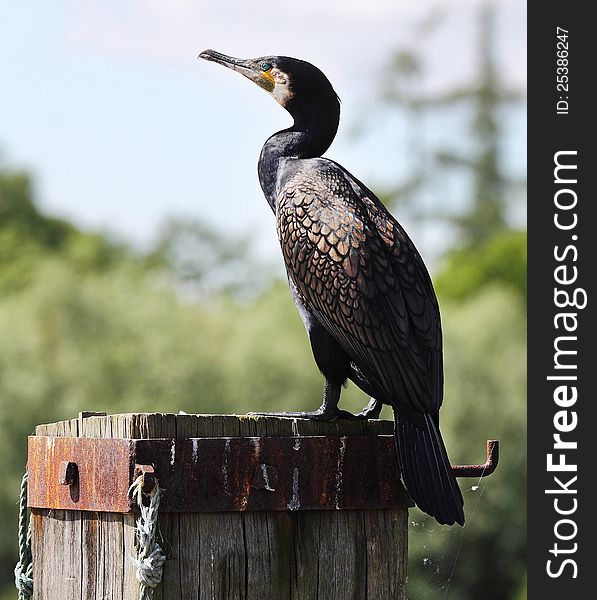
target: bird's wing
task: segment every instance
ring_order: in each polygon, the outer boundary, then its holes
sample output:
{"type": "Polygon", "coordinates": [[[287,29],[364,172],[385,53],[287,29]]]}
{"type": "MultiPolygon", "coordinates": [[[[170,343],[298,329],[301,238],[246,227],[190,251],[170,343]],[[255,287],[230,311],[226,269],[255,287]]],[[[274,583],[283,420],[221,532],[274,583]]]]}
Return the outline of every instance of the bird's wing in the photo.
{"type": "Polygon", "coordinates": [[[375,196],[361,193],[345,172],[334,163],[321,159],[317,161],[303,161],[308,165],[300,169],[285,181],[278,195],[276,215],[278,232],[288,273],[306,305],[318,320],[345,349],[385,402],[393,405],[406,416],[416,417],[422,413],[436,413],[442,401],[443,376],[440,320],[438,306],[428,273],[412,242],[375,196]]]}

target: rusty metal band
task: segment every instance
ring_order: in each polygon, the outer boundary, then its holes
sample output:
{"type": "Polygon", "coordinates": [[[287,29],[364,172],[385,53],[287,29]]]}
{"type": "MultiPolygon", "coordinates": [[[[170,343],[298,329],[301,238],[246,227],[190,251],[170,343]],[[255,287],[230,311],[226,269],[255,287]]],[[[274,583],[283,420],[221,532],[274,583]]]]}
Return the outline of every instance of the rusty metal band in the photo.
{"type": "Polygon", "coordinates": [[[410,500],[400,481],[392,436],[371,436],[272,438],[259,437],[229,438],[153,439],[147,440],[30,436],[29,441],[29,507],[127,513],[135,508],[128,491],[136,472],[151,475],[152,470],[164,491],[159,512],[203,512],[372,509],[410,506],[410,500]]]}
{"type": "MultiPolygon", "coordinates": [[[[154,476],[164,491],[159,512],[200,512],[382,509],[413,506],[401,482],[393,435],[375,436],[328,436],[161,439],[83,438],[34,436],[29,437],[28,471],[29,475],[29,506],[38,508],[127,513],[135,508],[128,489],[139,474],[147,479],[147,486],[152,488],[154,476]]],[[[480,477],[490,474],[497,464],[497,442],[488,442],[486,465],[453,468],[455,475],[480,477]]]]}

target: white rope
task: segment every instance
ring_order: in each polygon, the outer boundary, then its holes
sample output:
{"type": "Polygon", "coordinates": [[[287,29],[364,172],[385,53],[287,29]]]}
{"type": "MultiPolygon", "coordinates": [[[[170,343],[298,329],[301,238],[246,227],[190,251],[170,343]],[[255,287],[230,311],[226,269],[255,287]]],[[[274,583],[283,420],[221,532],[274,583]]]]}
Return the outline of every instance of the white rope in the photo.
{"type": "Polygon", "coordinates": [[[33,594],[33,582],[32,573],[33,569],[31,549],[31,525],[27,518],[27,500],[28,474],[26,471],[22,479],[19,504],[19,530],[18,534],[19,548],[19,560],[14,570],[15,580],[15,584],[18,591],[18,600],[29,600],[33,594]]]}
{"type": "Polygon", "coordinates": [[[161,547],[156,541],[158,518],[158,512],[161,496],[163,492],[159,487],[157,479],[154,488],[147,494],[142,491],[143,479],[142,474],[133,483],[129,491],[135,499],[140,511],[140,516],[137,522],[137,529],[136,533],[138,549],[137,557],[131,557],[136,567],[136,578],[141,583],[139,600],[151,600],[154,588],[161,582],[166,557],[161,547]],[[143,503],[143,496],[149,497],[149,501],[147,505],[143,503]]]}

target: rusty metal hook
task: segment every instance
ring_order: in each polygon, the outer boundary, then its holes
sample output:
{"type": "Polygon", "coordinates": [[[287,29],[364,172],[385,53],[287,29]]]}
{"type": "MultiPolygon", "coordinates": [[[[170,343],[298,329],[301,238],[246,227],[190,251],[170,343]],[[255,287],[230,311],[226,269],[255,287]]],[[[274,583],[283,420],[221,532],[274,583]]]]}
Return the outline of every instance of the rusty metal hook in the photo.
{"type": "Polygon", "coordinates": [[[481,465],[472,465],[452,466],[452,471],[455,477],[463,477],[476,478],[485,477],[493,473],[497,467],[499,460],[499,440],[488,440],[486,444],[486,462],[481,465]]]}

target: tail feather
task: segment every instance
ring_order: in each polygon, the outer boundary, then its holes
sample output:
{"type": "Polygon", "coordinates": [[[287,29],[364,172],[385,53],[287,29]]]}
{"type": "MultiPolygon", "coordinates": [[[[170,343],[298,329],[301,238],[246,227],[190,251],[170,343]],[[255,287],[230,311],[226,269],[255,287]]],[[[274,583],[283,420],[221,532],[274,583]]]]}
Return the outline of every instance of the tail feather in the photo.
{"type": "Polygon", "coordinates": [[[419,426],[395,414],[395,434],[400,465],[404,482],[417,507],[435,518],[439,523],[453,525],[455,522],[464,525],[463,498],[452,471],[441,435],[431,415],[425,415],[423,423],[419,426]]]}

